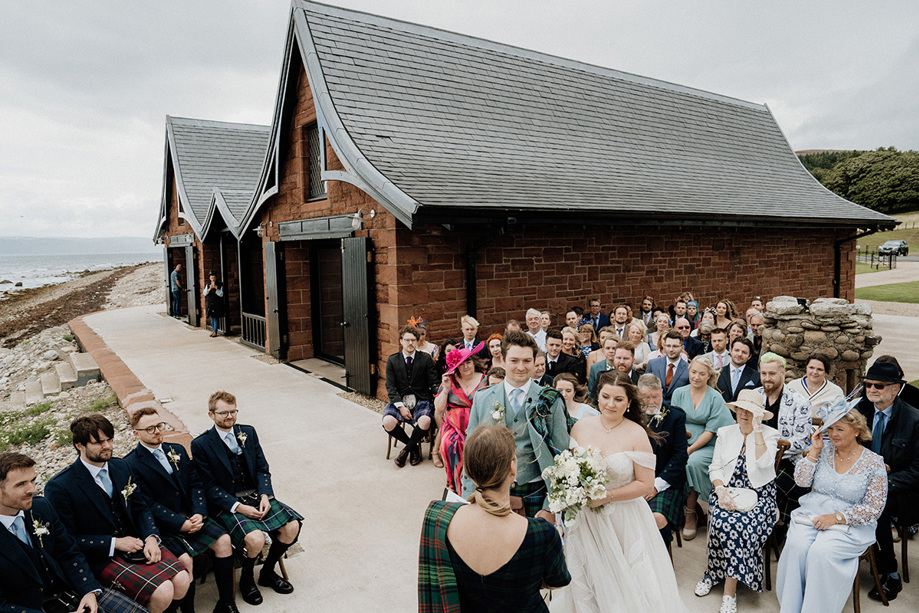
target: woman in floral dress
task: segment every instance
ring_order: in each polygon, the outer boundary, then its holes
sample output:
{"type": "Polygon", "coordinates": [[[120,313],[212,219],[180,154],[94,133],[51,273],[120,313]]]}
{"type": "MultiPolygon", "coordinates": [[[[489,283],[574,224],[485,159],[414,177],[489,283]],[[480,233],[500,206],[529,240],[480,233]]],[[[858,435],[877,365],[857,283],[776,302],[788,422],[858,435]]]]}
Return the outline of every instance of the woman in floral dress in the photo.
{"type": "Polygon", "coordinates": [[[442,383],[434,400],[435,418],[440,427],[440,452],[447,475],[447,487],[457,493],[462,491],[461,481],[463,462],[463,452],[473,396],[477,390],[485,385],[484,369],[474,356],[485,344],[481,343],[473,349],[457,348],[446,354],[447,370],[442,378],[442,383]]]}

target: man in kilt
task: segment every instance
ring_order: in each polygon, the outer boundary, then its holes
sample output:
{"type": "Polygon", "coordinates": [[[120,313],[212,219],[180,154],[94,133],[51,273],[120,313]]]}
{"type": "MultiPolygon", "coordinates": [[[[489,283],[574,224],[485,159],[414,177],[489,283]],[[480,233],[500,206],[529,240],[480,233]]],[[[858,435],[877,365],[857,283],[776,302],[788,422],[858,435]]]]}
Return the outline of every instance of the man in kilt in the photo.
{"type": "Polygon", "coordinates": [[[47,500],[35,495],[36,474],[33,459],[20,453],[0,453],[0,523],[4,529],[0,529],[0,610],[33,613],[60,611],[87,610],[91,613],[140,613],[147,610],[120,592],[102,588],[92,574],[84,557],[47,500]]]}
{"type": "Polygon", "coordinates": [[[93,574],[102,584],[118,589],[145,606],[153,613],[161,613],[185,596],[190,582],[190,576],[173,554],[160,546],[160,538],[147,499],[126,461],[112,457],[114,429],[110,421],[100,414],[78,417],[70,426],[74,446],[79,454],[77,460],[54,476],[46,485],[45,494],[86,559],[93,574]]]}
{"type": "MultiPolygon", "coordinates": [[[[148,497],[155,522],[163,537],[163,545],[175,555],[187,570],[190,576],[194,576],[192,558],[211,549],[216,554],[213,567],[219,598],[214,613],[237,613],[233,582],[234,565],[231,539],[221,525],[207,516],[207,507],[204,490],[193,463],[183,445],[164,442],[165,425],[155,408],[147,406],[134,411],[130,417],[134,434],[141,442],[124,458],[148,497]]],[[[194,613],[194,580],[180,606],[182,613],[194,613]]]]}
{"type": "Polygon", "coordinates": [[[640,376],[637,384],[642,408],[647,416],[649,429],[660,437],[658,441],[651,437],[651,444],[656,457],[654,492],[646,497],[659,530],[665,543],[670,544],[672,537],[672,530],[680,528],[681,513],[686,497],[686,467],[688,459],[688,447],[685,412],[677,406],[665,407],[663,403],[663,391],[660,379],[651,373],[640,376]]]}
{"type": "Polygon", "coordinates": [[[269,468],[254,428],[247,425],[237,425],[236,397],[225,391],[213,393],[208,402],[208,415],[216,425],[194,439],[191,446],[198,473],[203,483],[211,516],[228,532],[234,546],[245,549],[239,587],[244,601],[252,605],[261,604],[262,597],[254,580],[254,565],[265,544],[264,533],[271,533],[272,541],[259,576],[258,585],[271,588],[278,593],[289,594],[295,589],[291,584],[275,572],[275,566],[290,546],[297,540],[304,517],[274,497],[269,468]]]}

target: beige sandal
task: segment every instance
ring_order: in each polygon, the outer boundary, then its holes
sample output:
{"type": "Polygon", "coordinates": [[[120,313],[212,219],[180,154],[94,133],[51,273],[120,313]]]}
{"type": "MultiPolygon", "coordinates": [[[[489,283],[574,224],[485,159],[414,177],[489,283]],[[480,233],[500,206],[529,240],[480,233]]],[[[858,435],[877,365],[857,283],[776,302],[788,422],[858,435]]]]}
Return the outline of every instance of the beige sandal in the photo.
{"type": "Polygon", "coordinates": [[[438,468],[445,467],[441,457],[439,451],[434,450],[436,451],[432,451],[433,465],[438,468]]]}
{"type": "MultiPolygon", "coordinates": [[[[697,529],[687,530],[684,523],[684,526],[681,533],[684,540],[692,540],[696,537],[697,533],[697,529]]],[[[684,507],[684,515],[691,515],[695,516],[697,513],[695,509],[691,509],[688,507],[684,507]]],[[[697,522],[697,528],[698,526],[698,520],[697,522]]]]}

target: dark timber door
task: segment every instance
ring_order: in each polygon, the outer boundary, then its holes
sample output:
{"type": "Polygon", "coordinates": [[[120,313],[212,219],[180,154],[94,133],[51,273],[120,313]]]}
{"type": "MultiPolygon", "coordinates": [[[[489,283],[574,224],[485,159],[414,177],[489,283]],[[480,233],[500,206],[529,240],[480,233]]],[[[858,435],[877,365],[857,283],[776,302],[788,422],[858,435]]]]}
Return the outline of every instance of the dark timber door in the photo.
{"type": "Polygon", "coordinates": [[[315,330],[317,335],[316,352],[319,357],[343,364],[345,357],[345,318],[343,300],[343,254],[340,240],[318,242],[314,249],[315,300],[317,305],[315,330]]]}
{"type": "Polygon", "coordinates": [[[280,359],[285,359],[286,339],[286,332],[284,332],[283,319],[284,295],[283,276],[279,274],[283,264],[283,246],[276,242],[267,242],[264,246],[264,259],[266,286],[266,325],[267,331],[266,348],[273,357],[280,359]]]}
{"type": "Polygon", "coordinates": [[[342,293],[344,316],[342,323],[344,334],[344,357],[347,386],[359,392],[369,395],[375,395],[374,384],[374,368],[371,362],[371,342],[369,328],[370,296],[369,263],[369,238],[341,238],[342,293]]]}
{"type": "Polygon", "coordinates": [[[194,327],[198,327],[197,305],[198,291],[195,276],[196,267],[195,260],[194,245],[185,245],[186,288],[188,324],[194,327]]]}

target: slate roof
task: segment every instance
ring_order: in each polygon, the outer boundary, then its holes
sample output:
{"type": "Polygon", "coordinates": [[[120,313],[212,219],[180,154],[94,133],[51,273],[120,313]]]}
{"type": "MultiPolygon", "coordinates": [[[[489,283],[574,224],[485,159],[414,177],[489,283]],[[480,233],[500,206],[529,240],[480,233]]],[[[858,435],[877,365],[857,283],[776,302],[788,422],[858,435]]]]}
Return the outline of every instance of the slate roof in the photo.
{"type": "Polygon", "coordinates": [[[671,218],[699,215],[720,219],[795,219],[831,225],[869,226],[894,224],[891,218],[847,201],[821,186],[801,165],[766,106],[432,28],[302,0],[294,0],[294,24],[302,10],[309,30],[296,29],[315,98],[328,97],[345,131],[333,131],[329,138],[353,140],[344,150],[353,168],[372,167],[424,212],[427,207],[508,210],[572,210],[671,218]]]}

